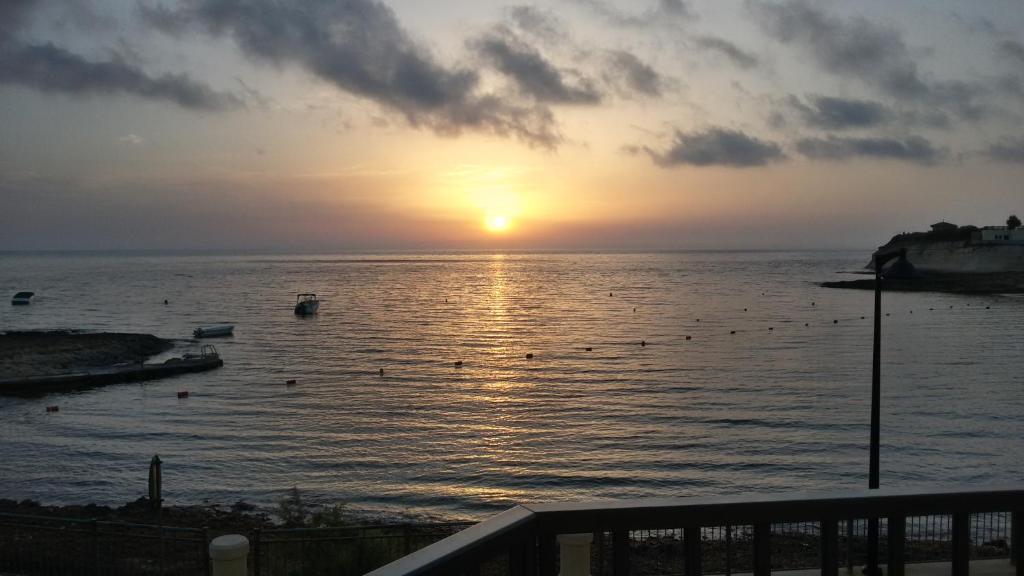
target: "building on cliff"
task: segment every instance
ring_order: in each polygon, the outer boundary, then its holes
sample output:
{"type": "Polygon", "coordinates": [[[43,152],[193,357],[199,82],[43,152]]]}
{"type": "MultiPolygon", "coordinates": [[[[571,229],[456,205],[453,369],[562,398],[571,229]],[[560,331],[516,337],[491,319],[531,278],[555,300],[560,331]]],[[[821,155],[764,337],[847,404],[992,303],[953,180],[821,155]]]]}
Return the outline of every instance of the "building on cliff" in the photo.
{"type": "MultiPolygon", "coordinates": [[[[874,253],[885,253],[905,249],[909,261],[921,272],[954,273],[979,273],[1024,272],[1024,229],[1001,226],[988,226],[980,228],[973,226],[960,226],[947,222],[939,222],[932,225],[930,231],[898,234],[874,253]]],[[[873,269],[874,257],[867,267],[873,269]]]]}

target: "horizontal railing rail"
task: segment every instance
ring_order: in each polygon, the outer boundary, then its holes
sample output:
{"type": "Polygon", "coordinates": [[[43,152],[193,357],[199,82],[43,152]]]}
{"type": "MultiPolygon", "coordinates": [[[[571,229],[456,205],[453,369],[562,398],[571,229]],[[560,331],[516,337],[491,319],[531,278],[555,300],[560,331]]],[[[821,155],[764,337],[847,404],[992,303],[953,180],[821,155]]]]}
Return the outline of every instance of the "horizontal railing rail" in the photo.
{"type": "MultiPolygon", "coordinates": [[[[955,576],[966,576],[971,555],[972,514],[1007,512],[1011,514],[1010,558],[1016,562],[1015,575],[1024,576],[1024,556],[1019,527],[1024,520],[1024,487],[972,489],[891,489],[850,492],[632,500],[597,502],[521,505],[369,573],[373,576],[394,576],[440,574],[481,574],[480,565],[499,556],[508,564],[501,572],[515,575],[546,576],[560,573],[567,576],[567,543],[578,547],[590,541],[565,539],[560,550],[555,538],[561,535],[611,534],[611,572],[616,576],[629,575],[630,531],[682,528],[684,565],[687,576],[700,575],[704,528],[722,526],[750,526],[752,534],[752,571],[755,576],[768,575],[772,567],[772,526],[788,522],[817,522],[821,574],[835,576],[839,565],[839,523],[852,527],[851,519],[886,519],[885,556],[889,576],[903,576],[907,517],[950,516],[952,572],[955,576]]],[[[590,558],[588,544],[584,558],[590,558]]]]}

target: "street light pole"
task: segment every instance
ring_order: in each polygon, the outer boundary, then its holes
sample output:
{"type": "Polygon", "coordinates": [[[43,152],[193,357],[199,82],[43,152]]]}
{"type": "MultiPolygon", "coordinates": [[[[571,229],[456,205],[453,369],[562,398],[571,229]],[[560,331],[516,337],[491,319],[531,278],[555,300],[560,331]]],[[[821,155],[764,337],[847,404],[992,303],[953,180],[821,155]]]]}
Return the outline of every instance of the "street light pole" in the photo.
{"type": "MultiPolygon", "coordinates": [[[[869,467],[869,489],[877,489],[879,484],[880,404],[880,370],[882,269],[884,265],[900,253],[893,252],[886,254],[875,254],[874,322],[872,372],[870,446],[869,467]]],[[[881,574],[878,564],[879,540],[879,521],[877,517],[872,517],[868,521],[867,562],[863,573],[868,576],[876,576],[881,574]]]]}

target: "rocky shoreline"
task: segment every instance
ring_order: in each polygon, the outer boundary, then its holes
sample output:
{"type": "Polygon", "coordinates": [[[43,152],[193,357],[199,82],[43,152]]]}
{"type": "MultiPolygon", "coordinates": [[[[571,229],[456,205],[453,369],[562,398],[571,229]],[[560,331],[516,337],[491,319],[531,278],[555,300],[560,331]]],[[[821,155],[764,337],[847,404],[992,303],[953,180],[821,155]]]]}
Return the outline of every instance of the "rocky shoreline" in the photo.
{"type": "MultiPolygon", "coordinates": [[[[1002,272],[998,273],[928,273],[921,279],[891,279],[882,281],[884,291],[915,292],[935,292],[984,295],[989,294],[1024,294],[1024,272],[1002,272]]],[[[876,282],[872,276],[853,280],[829,281],[819,283],[821,287],[832,288],[874,290],[876,282]]]]}
{"type": "Polygon", "coordinates": [[[77,371],[109,367],[125,363],[139,363],[147,358],[173,348],[173,343],[149,334],[60,331],[12,331],[0,334],[0,379],[27,378],[58,375],[77,371]]]}

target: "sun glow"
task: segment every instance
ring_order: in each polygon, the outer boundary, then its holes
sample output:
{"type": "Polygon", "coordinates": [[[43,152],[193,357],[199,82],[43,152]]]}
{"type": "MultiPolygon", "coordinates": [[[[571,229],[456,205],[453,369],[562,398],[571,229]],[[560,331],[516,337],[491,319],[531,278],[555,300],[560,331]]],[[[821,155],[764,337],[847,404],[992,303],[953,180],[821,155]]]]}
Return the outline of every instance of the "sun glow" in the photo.
{"type": "Polygon", "coordinates": [[[484,226],[487,231],[494,233],[501,233],[507,231],[511,225],[511,221],[508,216],[501,214],[496,214],[492,215],[488,215],[484,221],[484,226]]]}

